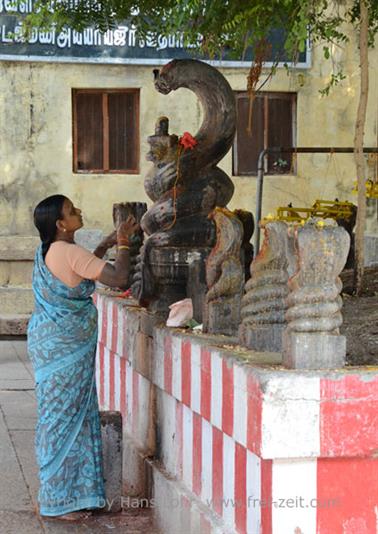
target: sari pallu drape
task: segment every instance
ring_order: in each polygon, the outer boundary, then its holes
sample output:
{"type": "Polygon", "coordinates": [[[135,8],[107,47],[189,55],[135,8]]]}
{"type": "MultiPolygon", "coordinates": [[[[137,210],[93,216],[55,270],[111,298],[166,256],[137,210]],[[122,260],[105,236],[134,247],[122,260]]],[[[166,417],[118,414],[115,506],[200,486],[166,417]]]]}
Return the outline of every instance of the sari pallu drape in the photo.
{"type": "Polygon", "coordinates": [[[28,353],[34,367],[38,410],[35,441],[37,461],[39,466],[40,488],[38,497],[41,515],[59,515],[81,509],[105,506],[105,499],[102,466],[102,453],[101,434],[95,378],[95,355],[97,339],[97,311],[90,297],[96,285],[92,281],[84,280],[76,288],[70,288],[57,279],[47,268],[40,247],[36,254],[33,276],[33,289],[35,300],[35,307],[28,329],[28,353]]]}

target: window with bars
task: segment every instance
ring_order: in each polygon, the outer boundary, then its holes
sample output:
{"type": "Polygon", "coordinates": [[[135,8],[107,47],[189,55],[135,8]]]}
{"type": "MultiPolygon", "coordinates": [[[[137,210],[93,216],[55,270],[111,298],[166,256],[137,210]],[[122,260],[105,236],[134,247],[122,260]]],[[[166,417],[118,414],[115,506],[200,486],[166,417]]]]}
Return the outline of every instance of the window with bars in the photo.
{"type": "MultiPolygon", "coordinates": [[[[271,147],[286,147],[291,148],[295,146],[296,132],[296,93],[268,92],[258,93],[254,98],[252,110],[251,133],[248,132],[249,116],[249,110],[250,106],[248,93],[237,92],[236,96],[237,112],[237,130],[233,147],[233,175],[256,175],[259,155],[263,149],[271,147]]],[[[265,172],[272,174],[287,174],[295,172],[292,154],[286,153],[267,155],[265,159],[265,172]]]]}
{"type": "Polygon", "coordinates": [[[79,173],[139,173],[139,89],[74,89],[72,93],[73,107],[73,171],[79,173]]]}

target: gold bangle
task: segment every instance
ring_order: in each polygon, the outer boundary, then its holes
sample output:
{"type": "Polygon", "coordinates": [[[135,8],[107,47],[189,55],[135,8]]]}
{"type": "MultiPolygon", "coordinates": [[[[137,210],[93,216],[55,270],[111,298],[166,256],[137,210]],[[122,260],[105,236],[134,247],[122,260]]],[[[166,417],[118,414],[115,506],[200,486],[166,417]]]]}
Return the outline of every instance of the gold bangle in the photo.
{"type": "Polygon", "coordinates": [[[121,245],[117,247],[117,250],[123,250],[121,249],[128,250],[129,250],[130,247],[125,245],[121,245]]]}

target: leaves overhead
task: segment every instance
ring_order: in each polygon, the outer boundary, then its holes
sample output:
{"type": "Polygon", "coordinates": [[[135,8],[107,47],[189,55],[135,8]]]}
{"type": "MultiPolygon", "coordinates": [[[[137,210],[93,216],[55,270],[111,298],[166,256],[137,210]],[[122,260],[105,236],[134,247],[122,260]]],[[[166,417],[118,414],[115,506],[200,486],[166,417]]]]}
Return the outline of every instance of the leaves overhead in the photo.
{"type": "MultiPolygon", "coordinates": [[[[182,32],[186,46],[197,44],[200,35],[202,51],[214,57],[222,54],[225,49],[232,51],[235,56],[241,57],[248,46],[254,46],[269,35],[272,30],[280,28],[285,31],[286,38],[285,47],[288,57],[295,60],[299,52],[304,51],[308,37],[315,43],[342,44],[348,41],[345,22],[359,24],[359,0],[163,0],[35,0],[34,5],[34,12],[27,17],[25,26],[26,30],[34,26],[45,29],[55,26],[59,29],[67,25],[80,31],[89,26],[97,28],[103,32],[127,20],[133,23],[142,38],[151,31],[166,35],[182,32]]],[[[366,0],[369,8],[370,45],[378,29],[378,0],[366,0]]],[[[326,58],[330,56],[329,46],[324,46],[323,50],[326,58]]]]}

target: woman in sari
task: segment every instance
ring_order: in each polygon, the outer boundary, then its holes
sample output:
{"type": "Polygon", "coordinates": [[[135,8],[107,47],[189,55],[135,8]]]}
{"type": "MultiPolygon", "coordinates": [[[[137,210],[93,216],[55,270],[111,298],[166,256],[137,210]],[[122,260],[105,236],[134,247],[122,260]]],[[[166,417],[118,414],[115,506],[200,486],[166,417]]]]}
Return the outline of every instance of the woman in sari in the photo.
{"type": "Polygon", "coordinates": [[[39,232],[42,243],[37,250],[33,274],[33,289],[35,300],[35,308],[28,327],[28,352],[34,368],[38,409],[35,441],[40,483],[38,498],[41,516],[70,520],[86,518],[90,513],[83,511],[104,507],[105,499],[102,466],[101,433],[95,379],[95,356],[97,340],[97,310],[91,298],[97,280],[108,286],[126,288],[129,284],[129,238],[138,228],[132,216],[112,234],[103,240],[93,254],[74,243],[74,232],[83,226],[81,211],[67,198],[61,195],[54,195],[40,202],[34,211],[34,222],[39,232]],[[118,245],[116,259],[113,265],[102,260],[105,253],[116,241],[118,245]]]}

